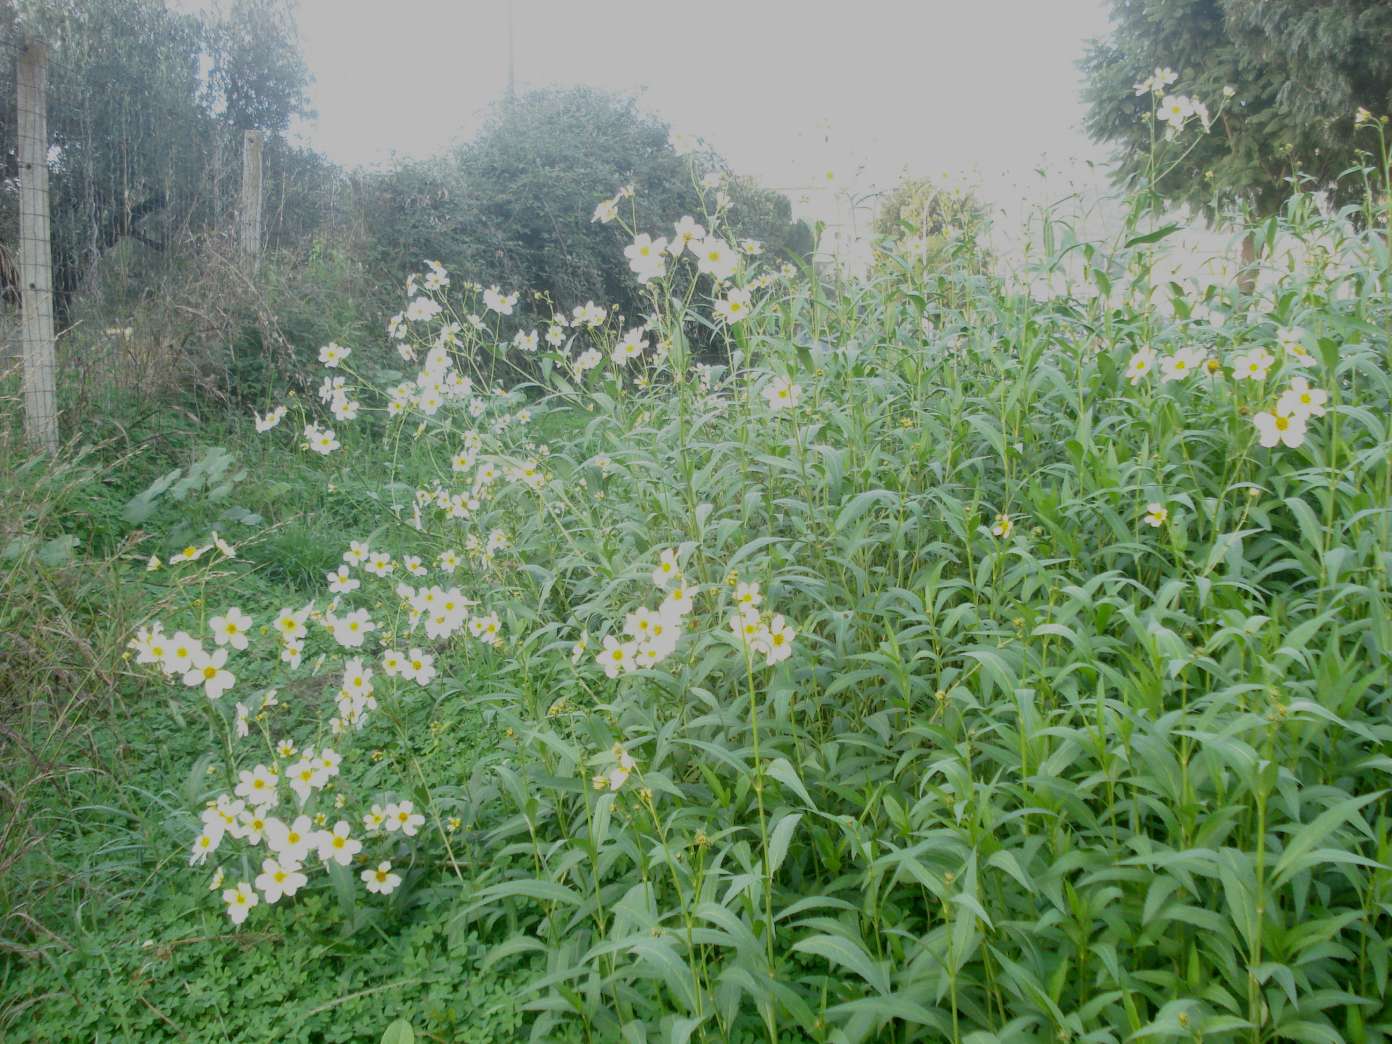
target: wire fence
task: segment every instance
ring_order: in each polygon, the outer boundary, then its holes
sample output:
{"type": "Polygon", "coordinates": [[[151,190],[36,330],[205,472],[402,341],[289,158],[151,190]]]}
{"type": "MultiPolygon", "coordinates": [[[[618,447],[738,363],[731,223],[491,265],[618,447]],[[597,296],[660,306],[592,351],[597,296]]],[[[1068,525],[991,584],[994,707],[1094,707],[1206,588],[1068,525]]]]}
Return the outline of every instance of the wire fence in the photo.
{"type": "Polygon", "coordinates": [[[153,32],[139,41],[139,61],[132,62],[100,28],[84,24],[80,32],[60,33],[43,41],[16,31],[0,32],[0,376],[22,364],[26,432],[31,440],[51,450],[57,443],[55,371],[66,363],[63,336],[83,321],[82,309],[117,327],[160,279],[211,243],[253,265],[261,247],[300,241],[311,232],[346,221],[351,213],[349,184],[343,174],[312,151],[294,146],[281,135],[241,127],[218,110],[190,40],[167,40],[153,32]],[[245,185],[254,172],[254,208],[248,207],[245,185]]]}

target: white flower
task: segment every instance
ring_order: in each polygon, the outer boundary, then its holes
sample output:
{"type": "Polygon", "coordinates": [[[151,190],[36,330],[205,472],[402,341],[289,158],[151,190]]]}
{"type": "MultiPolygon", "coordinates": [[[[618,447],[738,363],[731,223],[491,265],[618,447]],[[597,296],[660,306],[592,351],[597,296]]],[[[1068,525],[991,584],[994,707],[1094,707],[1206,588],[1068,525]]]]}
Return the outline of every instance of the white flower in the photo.
{"type": "Polygon", "coordinates": [[[303,806],[313,791],[321,787],[327,782],[327,778],[321,768],[308,758],[304,758],[288,766],[285,771],[291,788],[296,794],[303,806]]]}
{"type": "Polygon", "coordinates": [[[149,627],[143,627],[138,630],[136,636],[128,643],[128,647],[136,654],[136,663],[146,665],[160,665],[162,670],[165,656],[165,648],[168,638],[163,634],[162,624],[156,622],[149,627]]]}
{"type": "Polygon", "coordinates": [[[660,587],[665,587],[672,582],[680,579],[682,574],[677,559],[677,551],[673,549],[665,549],[660,553],[658,565],[651,574],[653,583],[660,587]]]}
{"type": "Polygon", "coordinates": [[[302,640],[291,639],[284,643],[281,650],[280,659],[292,668],[298,668],[302,660],[303,652],[303,644],[302,640]]]}
{"type": "Polygon", "coordinates": [[[362,849],[362,843],[351,837],[349,824],[344,820],[338,820],[331,830],[320,831],[317,836],[317,853],[321,861],[326,864],[334,862],[342,866],[349,866],[353,858],[362,849]]]}
{"type": "Polygon", "coordinates": [[[267,904],[275,904],[282,896],[293,896],[307,881],[307,876],[301,872],[299,863],[295,861],[281,862],[275,859],[265,859],[262,864],[262,872],[255,880],[255,885],[264,895],[267,904]]]}
{"type": "Polygon", "coordinates": [[[400,670],[401,676],[422,686],[427,686],[437,674],[436,669],[433,665],[434,657],[418,648],[412,648],[403,662],[400,670]]]}
{"type": "Polygon", "coordinates": [[[224,668],[228,655],[227,648],[219,648],[210,654],[199,648],[189,668],[184,675],[183,682],[187,687],[203,686],[208,699],[217,699],[235,684],[235,676],[224,668]]]}
{"type": "Polygon", "coordinates": [[[611,356],[613,362],[618,365],[622,365],[628,361],[639,358],[642,354],[647,345],[646,336],[643,328],[639,327],[628,330],[612,351],[611,356]]]}
{"type": "Polygon", "coordinates": [[[1318,388],[1312,388],[1304,377],[1294,377],[1288,390],[1281,395],[1276,406],[1276,413],[1307,420],[1310,416],[1324,416],[1328,393],[1318,388]]]}
{"type": "MultiPolygon", "coordinates": [[[[183,675],[194,669],[195,661],[205,655],[201,643],[190,637],[185,631],[178,631],[165,643],[162,664],[164,672],[169,675],[178,674],[183,675]]],[[[201,680],[196,680],[185,684],[201,684],[201,680]]]]}
{"type": "Polygon", "coordinates": [[[680,255],[683,249],[690,249],[694,255],[707,234],[704,226],[694,220],[690,215],[682,217],[675,225],[675,234],[669,248],[670,252],[674,257],[680,255]]]}
{"type": "Polygon", "coordinates": [[[362,646],[368,633],[377,629],[377,625],[370,620],[366,608],[349,612],[345,617],[328,616],[327,620],[335,640],[341,645],[348,648],[358,648],[362,646]]]}
{"type": "Polygon", "coordinates": [[[753,648],[763,631],[763,625],[758,611],[749,607],[738,608],[731,616],[729,621],[731,630],[744,644],[753,648]]]}
{"type": "Polygon", "coordinates": [[[717,300],[714,305],[714,310],[719,317],[728,324],[732,324],[744,318],[748,313],[750,302],[750,295],[748,291],[741,289],[731,289],[724,298],[717,300]]]}
{"type": "Polygon", "coordinates": [[[786,408],[794,408],[799,404],[801,395],[801,386],[783,377],[777,377],[766,386],[762,393],[766,400],[770,409],[779,410],[786,408]]]}
{"type": "Polygon", "coordinates": [[[604,777],[607,785],[610,790],[617,791],[629,777],[630,771],[620,766],[616,765],[608,770],[604,777]]]}
{"type": "Polygon", "coordinates": [[[503,294],[497,286],[490,286],[483,294],[483,300],[485,307],[503,316],[511,315],[518,298],[518,293],[503,294]]]}
{"type": "Polygon", "coordinates": [[[443,289],[449,285],[449,277],[447,271],[439,261],[426,259],[425,263],[430,269],[423,280],[423,284],[426,290],[433,291],[443,289]]]}
{"type": "Polygon", "coordinates": [[[257,807],[268,807],[276,804],[279,779],[278,774],[261,763],[249,771],[243,770],[239,772],[239,782],[233,792],[251,805],[257,807]]]}
{"type": "Polygon", "coordinates": [[[601,353],[596,348],[590,348],[580,354],[573,363],[574,368],[577,374],[582,374],[588,370],[598,366],[602,359],[601,353]]]}
{"type": "Polygon", "coordinates": [[[1173,131],[1180,129],[1187,120],[1196,113],[1194,102],[1191,98],[1181,95],[1165,95],[1161,101],[1158,110],[1158,117],[1161,122],[1168,123],[1173,131]]]}
{"type": "Polygon", "coordinates": [[[418,322],[431,320],[442,311],[442,306],[433,299],[425,297],[417,297],[410,302],[404,314],[404,318],[409,322],[418,322]]]}
{"type": "Polygon", "coordinates": [[[1164,525],[1168,518],[1168,510],[1161,502],[1150,502],[1147,506],[1146,513],[1143,520],[1145,524],[1154,528],[1158,528],[1164,525]]]}
{"type": "Polygon", "coordinates": [[[313,849],[317,847],[318,837],[308,816],[300,815],[290,825],[274,817],[267,821],[265,832],[267,847],[285,863],[303,863],[313,849]]]}
{"type": "Polygon", "coordinates": [[[575,307],[572,311],[573,325],[596,326],[604,322],[606,314],[605,310],[597,305],[592,301],[587,301],[584,305],[575,307]]]}
{"type": "Polygon", "coordinates": [[[335,368],[351,354],[351,350],[332,342],[320,348],[318,355],[319,361],[329,368],[335,368]]]}
{"type": "Polygon", "coordinates": [[[766,658],[766,665],[771,666],[789,657],[792,650],[792,640],[796,637],[796,633],[785,621],[782,615],[774,615],[767,626],[756,638],[752,644],[755,650],[764,654],[766,658]]]}
{"type": "Polygon", "coordinates": [[[395,804],[389,804],[384,811],[385,819],[385,826],[388,832],[401,831],[404,836],[411,837],[415,836],[419,829],[425,822],[424,816],[414,811],[413,802],[408,800],[395,804]]]}
{"type": "Polygon", "coordinates": [[[1277,340],[1279,345],[1296,364],[1304,366],[1314,365],[1316,361],[1306,348],[1304,342],[1305,331],[1297,327],[1280,329],[1277,333],[1277,340]]]}
{"type": "Polygon", "coordinates": [[[1151,347],[1144,347],[1137,351],[1130,359],[1125,375],[1133,386],[1137,384],[1152,372],[1156,364],[1156,352],[1151,347]]]}
{"type": "Polygon", "coordinates": [[[254,413],[256,432],[263,433],[275,428],[286,415],[288,409],[281,404],[273,409],[263,417],[258,413],[254,413]]]}
{"type": "Polygon", "coordinates": [[[344,396],[338,396],[333,399],[330,409],[337,420],[344,421],[350,421],[357,418],[361,404],[344,396]]]}
{"type": "Polygon", "coordinates": [[[306,635],[305,623],[309,613],[309,606],[299,610],[295,610],[288,608],[282,609],[274,623],[275,629],[286,642],[302,640],[306,635]]]}
{"type": "Polygon", "coordinates": [[[205,827],[193,843],[188,865],[200,865],[206,860],[207,856],[216,850],[220,843],[224,832],[221,827],[205,827]]]}
{"type": "Polygon", "coordinates": [[[1306,419],[1302,416],[1286,416],[1277,411],[1257,413],[1253,418],[1254,425],[1258,428],[1260,445],[1270,449],[1282,443],[1291,448],[1297,448],[1303,443],[1306,433],[1306,419]]]}
{"type": "Polygon", "coordinates": [[[592,217],[592,222],[609,223],[618,218],[618,211],[615,198],[602,200],[596,207],[592,217]]]}
{"type": "Polygon", "coordinates": [[[184,563],[196,561],[214,546],[210,544],[200,547],[189,545],[177,553],[170,556],[170,563],[184,563]]]}
{"type": "Polygon", "coordinates": [[[373,869],[367,869],[361,872],[360,877],[369,892],[384,895],[389,895],[401,884],[400,876],[392,872],[390,862],[382,861],[373,869]]]}
{"type": "Polygon", "coordinates": [[[315,761],[329,779],[339,774],[342,758],[335,751],[329,748],[323,748],[315,761]]]}
{"type": "Polygon", "coordinates": [[[1258,347],[1236,357],[1233,362],[1234,378],[1238,380],[1248,379],[1256,381],[1264,381],[1270,368],[1275,364],[1276,360],[1265,348],[1258,347]]]}
{"type": "Polygon", "coordinates": [[[247,634],[252,625],[252,619],[235,607],[231,607],[221,616],[214,617],[208,622],[217,645],[229,645],[236,650],[245,650],[248,646],[247,634]]]}
{"type": "Polygon", "coordinates": [[[634,669],[637,650],[636,643],[625,643],[612,636],[605,636],[602,650],[595,659],[602,666],[608,678],[616,678],[622,673],[634,669]]]}
{"type": "Polygon", "coordinates": [[[665,260],[664,253],[668,242],[663,236],[655,240],[645,233],[636,236],[634,242],[623,250],[628,259],[630,268],[637,276],[639,282],[645,284],[654,278],[662,278],[665,274],[665,260]]]}
{"type": "Polygon", "coordinates": [[[304,435],[308,448],[314,452],[322,455],[326,455],[341,447],[333,429],[320,429],[316,425],[310,424],[305,426],[304,435]]]}
{"type": "Polygon", "coordinates": [[[326,574],[329,592],[336,594],[345,594],[357,589],[360,585],[360,581],[353,577],[349,571],[347,564],[340,564],[336,570],[326,574]]]}
{"type": "Polygon", "coordinates": [[[1199,372],[1204,362],[1204,354],[1202,350],[1194,347],[1180,348],[1176,353],[1161,360],[1161,372],[1163,381],[1181,380],[1193,373],[1199,372]]]}
{"type": "Polygon", "coordinates": [[[227,911],[233,925],[240,925],[245,921],[252,907],[257,906],[260,900],[248,882],[240,882],[233,888],[225,890],[222,894],[222,899],[227,905],[227,911]]]}
{"type": "Polygon", "coordinates": [[[732,277],[739,266],[739,256],[722,238],[709,236],[702,240],[695,252],[698,262],[698,269],[701,273],[710,275],[719,281],[732,277]]]}
{"type": "Polygon", "coordinates": [[[689,590],[680,582],[669,591],[661,607],[661,612],[674,622],[678,622],[693,609],[689,590]]]}

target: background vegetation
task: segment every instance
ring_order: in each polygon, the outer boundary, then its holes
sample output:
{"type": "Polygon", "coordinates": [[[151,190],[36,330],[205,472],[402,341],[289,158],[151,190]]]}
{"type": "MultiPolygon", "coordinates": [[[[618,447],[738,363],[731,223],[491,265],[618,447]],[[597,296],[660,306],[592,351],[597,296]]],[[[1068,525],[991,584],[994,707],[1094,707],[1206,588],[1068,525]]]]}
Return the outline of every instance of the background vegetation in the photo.
{"type": "MultiPolygon", "coordinates": [[[[351,178],[302,153],[306,194],[249,275],[197,190],[220,135],[303,104],[293,33],[276,5],[237,5],[224,22],[169,21],[156,5],[68,7],[73,70],[85,25],[169,37],[170,62],[115,73],[178,100],[199,150],[141,177],[180,187],[144,217],[116,206],[118,236],[91,244],[111,206],[73,209],[63,402],[83,434],[52,461],[24,448],[10,376],[0,437],[0,1036],[8,1040],[1095,1040],[1386,1041],[1391,1035],[1392,693],[1392,366],[1387,151],[1377,110],[1320,140],[1354,171],[1310,166],[1321,194],[1280,189],[1283,165],[1197,185],[1196,156],[1238,158],[1269,146],[1185,125],[1153,139],[1142,117],[1164,99],[1132,90],[1159,62],[1177,65],[1176,85],[1220,111],[1224,69],[1182,50],[1297,19],[1278,4],[1120,4],[1096,105],[1127,105],[1146,142],[1126,226],[1107,241],[1080,241],[1056,214],[1039,214],[1028,267],[1011,272],[979,249],[979,205],[915,179],[885,202],[876,264],[863,278],[805,262],[811,245],[778,197],[734,177],[707,151],[677,157],[662,123],[624,100],[586,90],[551,90],[499,103],[482,134],[439,160],[351,178]],[[383,898],[314,865],[307,887],[235,926],[188,851],[203,809],[282,738],[343,753],[342,773],[309,810],[353,819],[378,799],[411,799],[429,818],[417,838],[361,834],[403,877],[383,898]],[[500,617],[497,647],[464,635],[431,644],[440,676],[417,688],[379,678],[379,707],[362,733],[328,732],[345,654],[317,624],[297,671],[262,630],[282,608],[327,603],[326,579],[355,539],[424,567],[500,617]],[[1246,202],[1263,217],[1264,269],[1250,284],[1157,283],[1152,277],[1176,231],[1162,200],[1246,202]],[[230,604],[259,625],[220,703],[136,663],[127,642],[151,620],[199,634],[230,604]],[[729,237],[761,237],[769,248],[716,280],[689,256],[645,289],[625,271],[622,247],[690,212],[714,230],[719,190],[731,195],[729,237]],[[595,658],[633,612],[665,596],[651,573],[673,550],[693,600],[680,642],[662,663],[611,678],[595,658]],[[462,331],[447,358],[482,391],[507,384],[478,410],[387,412],[393,386],[411,379],[442,324],[457,317],[462,331]],[[451,265],[444,315],[413,328],[414,365],[383,332],[402,277],[428,258],[451,265]],[[788,659],[751,655],[729,624],[746,583],[796,632],[788,659]],[[512,336],[591,298],[611,310],[515,371],[512,336]],[[416,490],[465,491],[488,464],[502,475],[463,520],[408,511],[416,490]],[[1285,444],[1263,445],[1261,427],[1299,380],[1328,396],[1285,444]],[[336,374],[365,407],[355,422],[328,417],[315,390],[336,374]],[[596,203],[634,184],[627,228],[591,220],[596,203]],[[302,446],[303,422],[335,425],[342,448],[322,458],[302,446]],[[533,296],[510,318],[483,309],[479,285],[533,296]],[[216,533],[237,551],[175,566],[173,556],[216,533]],[[653,316],[638,360],[613,358],[623,335],[653,316]],[[216,105],[188,62],[219,53],[216,105]],[[189,204],[158,250],[141,240],[178,202],[189,204]],[[316,354],[330,340],[352,348],[350,365],[326,371],[316,354]],[[292,416],[258,436],[250,416],[279,402],[292,416]],[[1143,44],[1140,13],[1183,36],[1143,44]],[[234,700],[252,706],[250,735],[236,736],[234,700]],[[477,459],[461,472],[450,458],[477,439],[477,459]],[[580,375],[574,361],[592,346],[604,362],[580,375]],[[467,561],[448,578],[435,563],[448,551],[467,561]],[[727,308],[742,287],[750,312],[734,322],[727,308]]],[[[1234,79],[1245,134],[1278,127],[1282,93],[1234,79]]],[[[403,629],[397,574],[344,598],[403,629]]],[[[255,876],[260,854],[225,844],[227,884],[255,876]]],[[[1358,4],[1331,4],[1324,16],[1375,31],[1358,4]]],[[[1349,101],[1386,85],[1348,76],[1349,101]]]]}

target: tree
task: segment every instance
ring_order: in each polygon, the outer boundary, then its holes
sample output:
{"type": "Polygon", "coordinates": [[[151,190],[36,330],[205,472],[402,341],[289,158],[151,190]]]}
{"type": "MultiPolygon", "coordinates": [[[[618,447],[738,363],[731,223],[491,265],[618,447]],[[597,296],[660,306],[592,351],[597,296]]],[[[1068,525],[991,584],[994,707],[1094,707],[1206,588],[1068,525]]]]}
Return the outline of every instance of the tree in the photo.
{"type": "MultiPolygon", "coordinates": [[[[235,0],[225,14],[199,16],[171,11],[162,0],[32,0],[6,31],[31,33],[48,44],[51,219],[56,288],[59,306],[88,279],[98,260],[120,242],[131,241],[158,252],[179,233],[216,226],[225,216],[238,185],[235,176],[223,176],[239,169],[240,129],[256,124],[272,133],[272,150],[291,153],[275,136],[305,110],[307,75],[287,0],[235,0]]],[[[0,61],[0,140],[6,173],[14,175],[14,63],[0,61]]],[[[0,178],[0,198],[13,193],[15,181],[0,178]]],[[[0,227],[0,242],[12,242],[10,227],[0,227]]],[[[15,212],[7,198],[2,212],[15,212]]]]}
{"type": "Polygon", "coordinates": [[[1376,112],[1392,111],[1392,3],[1380,0],[1112,0],[1113,34],[1106,40],[1092,42],[1081,65],[1086,76],[1087,130],[1095,140],[1117,145],[1117,178],[1126,183],[1147,177],[1152,150],[1151,93],[1132,90],[1157,68],[1171,68],[1178,77],[1166,90],[1206,102],[1217,116],[1210,131],[1196,143],[1186,137],[1184,157],[1166,162],[1167,173],[1154,187],[1164,196],[1213,216],[1220,210],[1238,206],[1261,218],[1276,212],[1290,193],[1289,178],[1303,176],[1306,188],[1324,191],[1336,205],[1361,195],[1362,185],[1339,175],[1363,160],[1354,115],[1360,105],[1376,112]]]}
{"type": "Polygon", "coordinates": [[[223,17],[207,22],[207,45],[213,58],[208,80],[215,98],[214,107],[223,112],[223,121],[236,130],[258,129],[274,134],[284,132],[294,117],[310,115],[307,93],[310,78],[301,49],[294,9],[283,0],[236,0],[223,17]]]}
{"type": "MultiPolygon", "coordinates": [[[[640,315],[646,305],[620,253],[625,242],[616,226],[591,221],[596,204],[627,184],[635,187],[640,228],[655,235],[670,234],[671,223],[684,214],[700,215],[699,195],[686,161],[673,150],[665,122],[641,110],[633,99],[588,87],[540,89],[497,101],[478,134],[445,158],[408,164],[366,183],[365,215],[371,240],[377,245],[376,264],[396,277],[419,266],[422,257],[437,259],[470,280],[549,294],[556,304],[567,308],[587,300],[617,304],[626,315],[640,315]]],[[[725,187],[732,197],[731,220],[739,235],[759,239],[775,257],[810,250],[810,232],[792,221],[788,200],[746,179],[726,176],[725,187]]],[[[698,173],[724,165],[707,153],[698,160],[698,173]]]]}

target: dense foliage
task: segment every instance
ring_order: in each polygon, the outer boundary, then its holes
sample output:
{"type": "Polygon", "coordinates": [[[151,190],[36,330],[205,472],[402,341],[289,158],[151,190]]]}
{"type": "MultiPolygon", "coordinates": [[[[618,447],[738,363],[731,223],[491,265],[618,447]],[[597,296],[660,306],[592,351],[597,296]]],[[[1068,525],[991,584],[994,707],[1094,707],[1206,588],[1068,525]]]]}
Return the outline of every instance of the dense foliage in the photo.
{"type": "MultiPolygon", "coordinates": [[[[124,672],[141,693],[123,760],[143,765],[114,827],[97,779],[72,778],[68,803],[20,786],[57,849],[19,841],[3,886],[27,917],[6,921],[30,960],[7,967],[7,1037],[52,1037],[42,1001],[55,988],[106,991],[83,1027],[138,1036],[209,1031],[170,982],[187,980],[227,1037],[274,1027],[279,1039],[375,1039],[395,1017],[447,1040],[486,1016],[542,1039],[1383,1040],[1392,1032],[1392,817],[1388,805],[1392,405],[1388,251],[1368,212],[1324,217],[1300,195],[1280,215],[1280,263],[1259,295],[1149,279],[1171,227],[1135,226],[1113,244],[1074,243],[1046,218],[1039,272],[1074,273],[1052,296],[1029,295],[994,277],[903,260],[863,283],[813,281],[727,249],[714,190],[702,211],[669,235],[634,198],[627,256],[653,315],[646,330],[599,308],[555,315],[534,353],[541,380],[495,394],[530,326],[509,297],[433,267],[414,275],[388,367],[354,344],[323,347],[318,392],[258,415],[259,444],[198,454],[121,505],[129,575],[152,606],[124,672]],[[148,959],[114,977],[30,925],[44,912],[43,871],[73,863],[89,869],[67,891],[126,898],[112,925],[80,924],[83,938],[137,931],[152,940],[148,959]],[[693,366],[686,331],[711,326],[727,344],[729,366],[693,366]],[[357,1003],[371,989],[385,996],[379,1019],[357,1003]],[[327,959],[327,984],[306,969],[306,953],[327,959]]],[[[63,515],[36,511],[6,533],[11,587],[75,568],[63,515]]]]}
{"type": "Polygon", "coordinates": [[[16,58],[20,44],[30,35],[48,48],[47,124],[50,144],[51,236],[59,307],[66,308],[73,294],[88,283],[102,258],[119,245],[138,244],[154,259],[188,233],[225,227],[233,214],[240,187],[242,129],[257,127],[269,134],[265,164],[267,197],[279,203],[273,230],[290,238],[312,227],[333,174],[313,152],[289,145],[283,134],[292,118],[306,114],[308,77],[289,6],[282,0],[236,0],[220,13],[193,15],[172,10],[161,0],[36,0],[0,10],[0,145],[5,176],[0,182],[0,242],[12,251],[17,243],[16,58]]]}
{"type": "Polygon", "coordinates": [[[1360,106],[1378,114],[1392,110],[1392,8],[1382,0],[1337,0],[1315,4],[1302,0],[1113,0],[1113,31],[1107,39],[1094,42],[1083,64],[1086,77],[1087,127],[1094,139],[1116,145],[1121,180],[1137,180],[1148,171],[1153,134],[1163,130],[1151,122],[1151,92],[1130,90],[1158,68],[1172,68],[1178,78],[1168,94],[1198,99],[1213,108],[1229,86],[1236,92],[1209,134],[1169,171],[1160,186],[1166,197],[1210,212],[1240,204],[1259,216],[1274,214],[1287,197],[1294,177],[1310,190],[1328,192],[1338,204],[1360,196],[1358,180],[1340,177],[1357,164],[1369,143],[1358,136],[1353,114],[1360,106]]]}
{"type": "MultiPolygon", "coordinates": [[[[631,282],[613,269],[613,256],[622,243],[611,226],[593,220],[596,202],[620,186],[632,185],[656,219],[671,220],[699,209],[700,176],[728,174],[721,159],[705,151],[694,168],[674,150],[666,123],[639,108],[635,100],[588,87],[533,90],[495,103],[482,129],[449,156],[409,165],[366,183],[364,211],[377,269],[399,271],[432,257],[480,282],[544,293],[556,304],[568,307],[591,299],[616,305],[626,316],[640,315],[645,302],[631,282]]],[[[736,234],[761,240],[779,258],[805,255],[812,245],[807,226],[792,221],[787,199],[746,179],[723,177],[722,184],[732,198],[731,221],[736,234]]],[[[520,303],[529,313],[549,314],[549,309],[526,300],[520,303]]]]}

